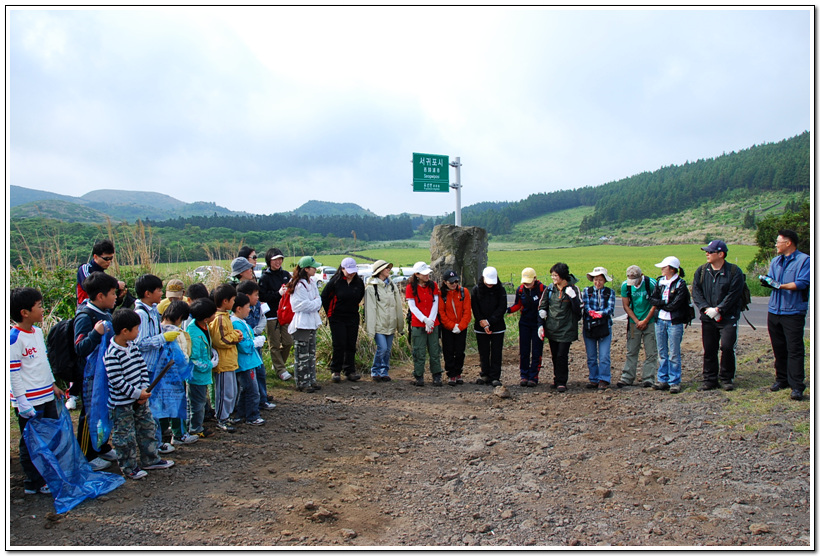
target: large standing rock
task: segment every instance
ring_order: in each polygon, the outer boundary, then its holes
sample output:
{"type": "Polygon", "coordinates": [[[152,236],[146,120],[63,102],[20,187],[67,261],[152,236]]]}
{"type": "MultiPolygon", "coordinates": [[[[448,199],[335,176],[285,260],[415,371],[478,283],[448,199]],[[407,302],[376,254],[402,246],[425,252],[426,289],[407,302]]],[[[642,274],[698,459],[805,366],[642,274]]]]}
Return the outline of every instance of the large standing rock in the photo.
{"type": "Polygon", "coordinates": [[[438,225],[433,230],[430,243],[433,277],[438,282],[444,272],[451,269],[456,271],[461,278],[462,285],[466,287],[474,286],[483,269],[487,266],[488,238],[486,229],[474,226],[460,227],[452,225],[438,225]]]}

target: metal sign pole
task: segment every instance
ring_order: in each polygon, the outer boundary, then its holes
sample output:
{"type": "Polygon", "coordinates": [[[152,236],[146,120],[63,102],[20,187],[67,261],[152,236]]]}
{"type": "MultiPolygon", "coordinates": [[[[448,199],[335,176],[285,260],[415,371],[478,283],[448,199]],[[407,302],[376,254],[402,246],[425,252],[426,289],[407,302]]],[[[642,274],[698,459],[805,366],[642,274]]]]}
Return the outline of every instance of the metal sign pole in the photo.
{"type": "Polygon", "coordinates": [[[456,193],[455,225],[461,227],[461,191],[460,168],[461,166],[460,161],[460,157],[455,157],[453,162],[449,165],[455,167],[456,171],[456,179],[454,184],[451,184],[451,188],[455,189],[456,193]]]}

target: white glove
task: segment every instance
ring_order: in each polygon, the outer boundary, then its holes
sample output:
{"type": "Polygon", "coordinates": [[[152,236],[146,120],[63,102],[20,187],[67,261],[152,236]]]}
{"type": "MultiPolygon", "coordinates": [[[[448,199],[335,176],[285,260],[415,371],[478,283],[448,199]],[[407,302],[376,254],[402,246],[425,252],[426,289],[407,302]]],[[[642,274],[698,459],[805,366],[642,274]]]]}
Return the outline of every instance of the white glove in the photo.
{"type": "Polygon", "coordinates": [[[543,341],[545,336],[544,327],[542,326],[541,325],[538,329],[538,335],[539,339],[543,341]]]}
{"type": "Polygon", "coordinates": [[[461,330],[458,325],[457,323],[452,330],[452,331],[454,334],[458,334],[462,331],[461,330]]]}
{"type": "Polygon", "coordinates": [[[568,286],[564,288],[565,295],[566,294],[569,298],[574,299],[576,296],[575,290],[570,286],[568,286]]]}
{"type": "Polygon", "coordinates": [[[19,411],[19,414],[26,419],[31,419],[35,417],[36,415],[36,411],[31,407],[23,411],[19,411]]]}
{"type": "Polygon", "coordinates": [[[538,312],[540,318],[543,320],[546,320],[547,318],[547,314],[546,310],[542,309],[538,312]]]}
{"type": "Polygon", "coordinates": [[[214,349],[212,349],[211,352],[212,356],[211,361],[212,367],[216,367],[218,365],[219,359],[218,352],[214,349]]]}
{"type": "Polygon", "coordinates": [[[257,348],[261,348],[264,344],[266,340],[265,336],[255,336],[254,339],[254,347],[257,348]]]}
{"type": "Polygon", "coordinates": [[[426,317],[424,320],[425,325],[431,328],[434,326],[435,322],[435,320],[429,317],[426,317]]]}
{"type": "Polygon", "coordinates": [[[278,292],[280,296],[284,296],[287,291],[287,285],[285,284],[283,284],[278,291],[278,292]]]}

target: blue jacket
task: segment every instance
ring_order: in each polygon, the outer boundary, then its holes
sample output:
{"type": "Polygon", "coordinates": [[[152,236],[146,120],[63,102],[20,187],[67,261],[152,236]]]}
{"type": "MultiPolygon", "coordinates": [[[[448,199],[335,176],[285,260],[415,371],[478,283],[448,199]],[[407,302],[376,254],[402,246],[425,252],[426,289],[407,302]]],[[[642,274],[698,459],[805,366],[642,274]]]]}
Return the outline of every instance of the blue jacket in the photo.
{"type": "Polygon", "coordinates": [[[796,251],[787,257],[780,255],[772,259],[768,275],[781,284],[794,282],[798,289],[794,290],[773,289],[769,300],[768,312],[777,315],[787,315],[806,314],[808,307],[808,288],[810,284],[810,257],[800,251],[796,251]]]}
{"type": "Polygon", "coordinates": [[[97,321],[102,320],[111,322],[111,312],[98,308],[86,301],[76,309],[74,324],[74,345],[75,351],[78,356],[78,365],[81,370],[85,367],[87,358],[102,341],[104,335],[100,334],[93,328],[97,321]]]}
{"type": "Polygon", "coordinates": [[[235,330],[241,331],[243,335],[243,339],[236,345],[238,353],[238,372],[246,371],[254,369],[263,364],[261,359],[254,345],[254,336],[253,332],[248,324],[234,315],[231,315],[231,320],[235,330]]]}

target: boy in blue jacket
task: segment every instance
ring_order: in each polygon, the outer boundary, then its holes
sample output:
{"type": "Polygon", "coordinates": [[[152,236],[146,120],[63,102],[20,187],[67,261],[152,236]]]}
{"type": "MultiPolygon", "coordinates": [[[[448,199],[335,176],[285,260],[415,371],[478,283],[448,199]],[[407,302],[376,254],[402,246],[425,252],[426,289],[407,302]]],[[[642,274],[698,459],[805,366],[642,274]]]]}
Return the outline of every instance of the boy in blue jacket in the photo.
{"type": "Polygon", "coordinates": [[[242,331],[243,339],[237,344],[239,369],[235,372],[240,391],[238,398],[236,412],[239,420],[254,425],[263,425],[266,421],[261,418],[259,410],[259,393],[255,376],[255,370],[263,363],[256,349],[264,344],[264,336],[254,336],[252,329],[245,321],[251,310],[250,298],[242,292],[236,294],[231,321],[235,330],[242,331]]]}

